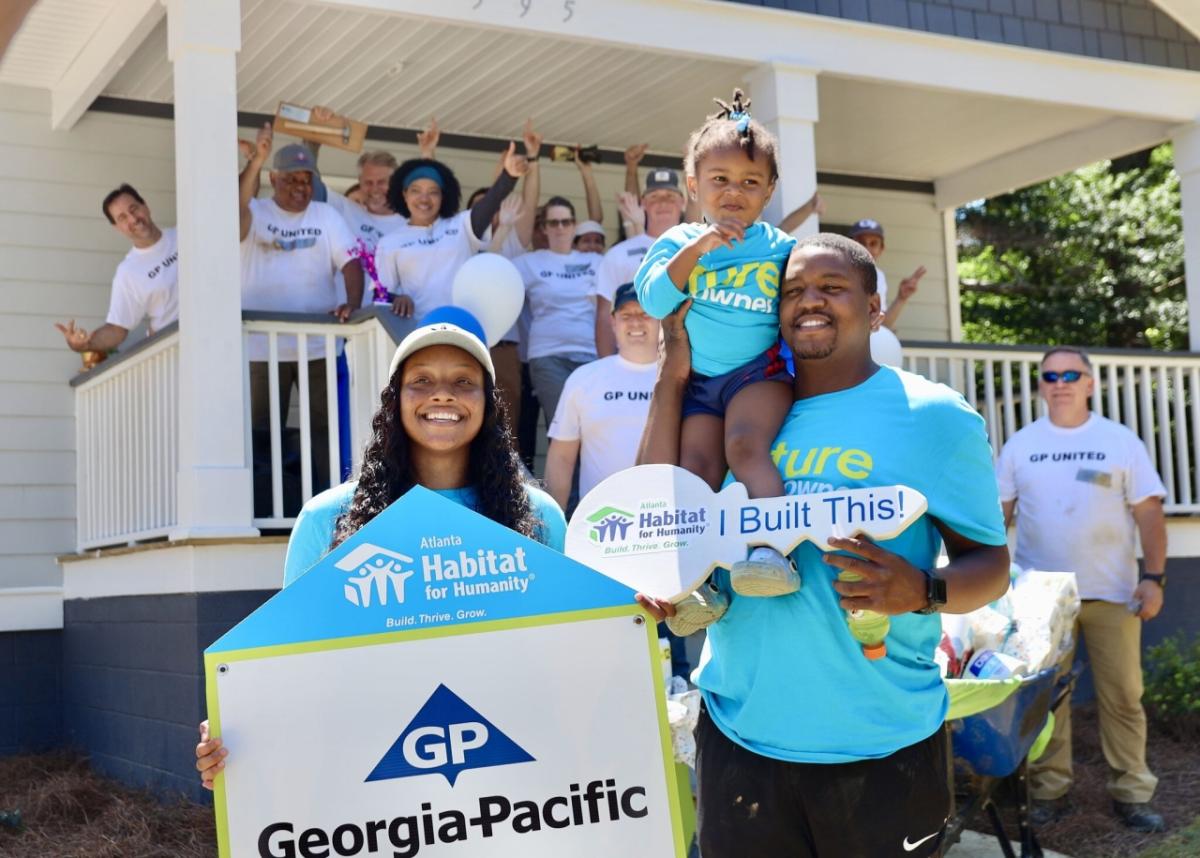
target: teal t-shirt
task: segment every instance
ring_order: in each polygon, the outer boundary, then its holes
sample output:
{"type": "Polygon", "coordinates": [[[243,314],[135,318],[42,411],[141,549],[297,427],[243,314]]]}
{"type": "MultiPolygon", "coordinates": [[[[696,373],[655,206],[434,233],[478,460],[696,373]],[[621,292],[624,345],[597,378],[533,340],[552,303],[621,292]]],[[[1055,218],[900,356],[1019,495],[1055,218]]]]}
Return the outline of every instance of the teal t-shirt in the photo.
{"type": "MultiPolygon", "coordinates": [[[[870,662],[850,634],[833,585],[837,572],[811,543],[804,543],[792,554],[803,580],[798,593],[772,598],[740,597],[730,591],[727,571],[718,568],[715,581],[732,597],[727,614],[711,627],[695,677],[715,724],[732,740],[761,755],[792,762],[837,763],[882,757],[929,737],[944,720],[948,697],[933,656],[941,634],[940,618],[909,613],[892,617],[885,658],[870,662]]],[[[1004,545],[1006,540],[991,452],[982,418],[954,391],[919,376],[885,367],[854,388],[796,401],[773,446],[772,454],[789,494],[809,494],[843,489],[901,484],[922,492],[928,500],[928,512],[897,537],[880,544],[923,569],[933,569],[942,544],[935,518],[960,535],[986,545],[1004,545]]]]}
{"type": "MultiPolygon", "coordinates": [[[[284,587],[291,584],[321,559],[329,550],[337,519],[349,506],[357,485],[356,481],[348,481],[316,495],[305,504],[296,521],[289,541],[285,562],[284,587]]],[[[561,553],[565,542],[566,523],[563,512],[547,493],[527,483],[526,490],[535,514],[542,524],[535,536],[537,541],[561,553]]],[[[473,487],[434,491],[441,496],[473,510],[477,510],[477,493],[473,487]]]]}
{"type": "Polygon", "coordinates": [[[648,314],[663,319],[689,297],[694,300],[685,322],[691,342],[693,372],[710,377],[730,372],[754,360],[779,340],[778,294],[787,258],[797,239],[769,224],[757,222],[747,229],[743,240],[735,242],[733,248],[720,247],[702,256],[690,275],[686,293],[673,284],[666,269],[678,251],[708,228],[707,224],[685,223],[670,229],[655,241],[643,260],[634,280],[639,302],[648,314]]]}

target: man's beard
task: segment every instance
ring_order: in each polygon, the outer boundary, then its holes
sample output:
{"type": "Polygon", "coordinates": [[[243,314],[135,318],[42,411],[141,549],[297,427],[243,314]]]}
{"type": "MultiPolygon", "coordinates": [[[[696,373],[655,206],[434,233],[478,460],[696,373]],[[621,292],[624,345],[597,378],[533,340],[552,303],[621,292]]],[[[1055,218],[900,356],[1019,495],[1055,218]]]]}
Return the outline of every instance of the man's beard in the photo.
{"type": "Polygon", "coordinates": [[[837,344],[837,333],[835,329],[833,339],[827,343],[822,344],[814,343],[803,344],[800,348],[792,347],[793,356],[795,360],[823,359],[828,357],[835,351],[837,344]]]}

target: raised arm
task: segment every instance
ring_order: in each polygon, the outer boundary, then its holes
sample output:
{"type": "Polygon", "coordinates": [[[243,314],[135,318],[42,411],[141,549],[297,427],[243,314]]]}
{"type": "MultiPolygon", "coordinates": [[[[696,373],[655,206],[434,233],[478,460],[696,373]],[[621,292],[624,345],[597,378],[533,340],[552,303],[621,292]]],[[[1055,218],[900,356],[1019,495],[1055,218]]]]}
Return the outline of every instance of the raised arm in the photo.
{"type": "Polygon", "coordinates": [[[523,202],[520,196],[512,194],[502,201],[498,214],[498,223],[488,248],[491,253],[502,253],[508,235],[514,230],[523,210],[523,202]]]}
{"type": "Polygon", "coordinates": [[[253,155],[251,156],[239,178],[240,230],[240,239],[244,240],[249,234],[252,222],[252,216],[249,202],[256,197],[259,187],[261,169],[270,155],[273,141],[272,123],[268,122],[257,133],[253,155]]]}
{"type": "Polygon", "coordinates": [[[779,225],[779,230],[791,234],[814,214],[820,216],[824,214],[825,210],[824,202],[815,191],[810,199],[786,216],[779,225]]]}
{"type": "Polygon", "coordinates": [[[580,173],[584,189],[589,219],[602,223],[604,215],[599,192],[591,164],[583,161],[580,156],[580,147],[576,145],[574,157],[575,163],[580,173]]]}
{"type": "Polygon", "coordinates": [[[636,197],[640,195],[640,184],[638,176],[638,167],[648,148],[648,144],[642,143],[627,148],[624,153],[624,158],[626,167],[625,176],[625,192],[632,194],[636,197]]]}
{"type": "Polygon", "coordinates": [[[428,128],[417,133],[417,142],[419,149],[420,157],[431,160],[435,159],[437,146],[440,140],[440,131],[435,117],[431,117],[430,124],[428,128]]]}
{"type": "Polygon", "coordinates": [[[526,122],[523,131],[523,137],[527,166],[527,171],[523,180],[522,197],[522,212],[514,227],[522,246],[527,248],[531,246],[540,193],[540,180],[539,155],[543,137],[535,130],[530,117],[526,122]]]}
{"type": "Polygon", "coordinates": [[[920,266],[908,277],[901,281],[897,293],[892,299],[884,314],[882,324],[894,331],[900,316],[907,302],[917,290],[920,281],[927,272],[925,266],[920,266]]]}
{"type": "Polygon", "coordinates": [[[690,344],[684,321],[691,304],[689,298],[674,312],[664,318],[662,324],[664,354],[650,404],[646,425],[638,449],[637,464],[678,464],[683,400],[690,373],[690,344]]]}
{"type": "Polygon", "coordinates": [[[515,188],[517,180],[528,171],[525,157],[516,153],[515,143],[510,142],[504,158],[504,167],[494,183],[470,211],[471,228],[477,238],[482,238],[491,224],[493,216],[497,213],[502,202],[515,188]]]}

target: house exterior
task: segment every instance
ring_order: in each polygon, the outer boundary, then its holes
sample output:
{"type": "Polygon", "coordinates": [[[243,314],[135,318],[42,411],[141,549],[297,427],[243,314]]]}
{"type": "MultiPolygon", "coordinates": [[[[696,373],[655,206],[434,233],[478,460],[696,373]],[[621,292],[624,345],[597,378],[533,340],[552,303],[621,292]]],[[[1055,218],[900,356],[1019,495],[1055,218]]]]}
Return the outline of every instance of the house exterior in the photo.
{"type": "MultiPolygon", "coordinates": [[[[996,445],[1037,413],[1029,379],[1039,351],[961,346],[953,215],[956,206],[1172,139],[1181,176],[1188,272],[1200,271],[1200,11],[1192,0],[653,0],[527,0],[521,3],[387,0],[39,0],[0,61],[0,402],[0,690],[0,753],[67,744],[82,747],[105,774],[162,791],[199,795],[189,755],[204,708],[200,651],[277,589],[290,519],[275,484],[269,515],[254,512],[243,338],[249,332],[346,338],[350,365],[350,442],[358,445],[398,328],[383,312],[367,312],[342,329],[312,318],[241,318],[239,307],[235,134],[249,138],[282,99],[329,106],[370,124],[368,147],[415,155],[415,131],[435,115],[445,132],[440,151],[468,189],[488,184],[499,151],[531,115],[549,143],[597,143],[605,155],[596,172],[610,213],[623,176],[622,149],[649,142],[647,165],[677,165],[683,138],[719,97],[742,85],[782,144],[781,181],[769,214],[777,219],[819,190],[831,225],[873,216],[888,228],[884,269],[894,283],[922,263],[930,272],[900,321],[909,367],[960,388],[986,415],[996,445]],[[181,323],[83,377],[52,323],[72,317],[89,329],[104,320],[113,270],[127,248],[98,211],[104,193],[124,180],[141,189],[161,225],[179,226],[181,323]]],[[[1170,486],[1172,595],[1149,635],[1190,622],[1200,555],[1200,490],[1193,463],[1200,424],[1200,356],[1105,353],[1095,407],[1140,432],[1170,486]]],[[[542,191],[583,199],[572,164],[546,164],[542,191]]],[[[320,168],[331,185],[344,187],[354,176],[353,156],[326,150],[320,168]]],[[[1200,351],[1200,281],[1189,277],[1193,351],[1200,351]]]]}

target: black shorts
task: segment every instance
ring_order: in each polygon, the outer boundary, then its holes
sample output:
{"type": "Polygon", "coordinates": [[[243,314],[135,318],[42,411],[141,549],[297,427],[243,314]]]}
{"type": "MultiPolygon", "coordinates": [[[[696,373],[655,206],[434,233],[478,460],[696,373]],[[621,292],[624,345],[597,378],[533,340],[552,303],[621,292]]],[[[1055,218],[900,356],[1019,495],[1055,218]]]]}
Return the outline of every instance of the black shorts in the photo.
{"type": "Polygon", "coordinates": [[[696,730],[699,840],[702,858],[906,858],[938,856],[951,807],[947,771],[947,745],[944,726],[926,739],[883,758],[840,764],[805,764],[780,761],[755,754],[728,739],[702,709],[696,730]]]}

